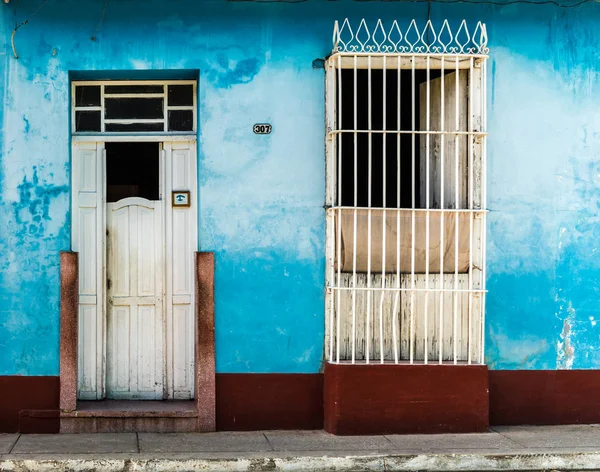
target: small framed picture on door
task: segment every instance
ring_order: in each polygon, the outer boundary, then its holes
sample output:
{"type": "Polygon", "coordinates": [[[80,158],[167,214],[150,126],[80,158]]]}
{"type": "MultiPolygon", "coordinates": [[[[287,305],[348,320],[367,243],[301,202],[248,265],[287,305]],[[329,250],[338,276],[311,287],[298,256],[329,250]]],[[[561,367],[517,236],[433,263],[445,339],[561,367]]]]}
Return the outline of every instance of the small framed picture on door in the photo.
{"type": "Polygon", "coordinates": [[[172,191],[172,204],[173,208],[185,208],[190,207],[190,191],[172,191]]]}

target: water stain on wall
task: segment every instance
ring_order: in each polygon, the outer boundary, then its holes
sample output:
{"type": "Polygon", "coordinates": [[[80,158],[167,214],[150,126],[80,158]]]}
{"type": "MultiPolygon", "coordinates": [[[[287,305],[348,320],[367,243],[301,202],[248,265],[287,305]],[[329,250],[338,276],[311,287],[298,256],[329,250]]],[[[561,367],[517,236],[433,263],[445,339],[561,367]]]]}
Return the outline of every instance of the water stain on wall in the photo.
{"type": "Polygon", "coordinates": [[[51,179],[54,174],[46,172],[45,166],[33,166],[31,173],[26,172],[16,189],[18,198],[12,202],[4,202],[0,191],[0,215],[3,226],[11,229],[0,233],[0,320],[0,339],[2,343],[0,361],[0,374],[16,372],[26,374],[51,375],[56,373],[58,357],[58,272],[57,265],[58,253],[65,241],[69,241],[68,226],[63,223],[69,216],[57,212],[53,205],[58,202],[58,207],[64,208],[64,199],[68,197],[69,188],[65,185],[55,185],[41,178],[40,174],[46,175],[51,179]]]}
{"type": "Polygon", "coordinates": [[[238,47],[231,47],[215,51],[214,61],[212,61],[206,75],[207,80],[212,83],[218,88],[226,88],[240,84],[246,84],[252,81],[259,72],[264,63],[264,58],[253,57],[250,52],[238,47]]]}
{"type": "Polygon", "coordinates": [[[45,235],[45,222],[52,220],[50,213],[50,207],[51,201],[60,195],[69,192],[69,187],[65,185],[61,186],[57,186],[49,184],[40,183],[39,179],[37,166],[34,166],[31,181],[25,175],[22,182],[17,187],[18,190],[19,200],[12,204],[14,214],[15,222],[17,226],[15,233],[17,239],[31,249],[35,249],[39,247],[40,241],[45,235]]]}

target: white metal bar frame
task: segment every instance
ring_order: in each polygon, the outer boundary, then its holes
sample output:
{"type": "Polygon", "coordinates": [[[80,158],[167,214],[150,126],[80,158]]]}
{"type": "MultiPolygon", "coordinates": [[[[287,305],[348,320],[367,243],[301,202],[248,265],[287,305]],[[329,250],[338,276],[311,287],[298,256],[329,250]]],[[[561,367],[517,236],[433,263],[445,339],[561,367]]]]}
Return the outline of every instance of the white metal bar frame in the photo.
{"type": "Polygon", "coordinates": [[[333,50],[326,64],[327,164],[327,240],[325,353],[329,362],[397,364],[401,363],[484,364],[485,259],[486,217],[485,158],[487,133],[486,86],[487,33],[485,24],[477,22],[471,31],[464,19],[453,32],[447,19],[436,27],[428,20],[421,30],[413,19],[403,31],[395,20],[387,28],[381,19],[371,26],[363,19],[355,29],[348,19],[334,25],[333,50]],[[396,206],[388,207],[386,188],[388,176],[387,136],[396,136],[396,206]],[[382,141],[382,207],[373,206],[373,169],[375,136],[382,141]],[[358,159],[366,160],[368,193],[366,206],[358,206],[358,159]],[[358,70],[366,70],[366,121],[358,120],[358,70]],[[373,92],[380,93],[384,104],[381,130],[373,126],[373,92]],[[402,207],[402,173],[410,172],[411,192],[410,206],[402,207]],[[459,241],[467,239],[468,269],[458,270],[465,247],[459,248],[459,241]],[[342,187],[353,185],[352,206],[342,201],[342,187]],[[391,110],[385,97],[394,86],[397,90],[396,110],[391,110]],[[382,70],[382,91],[372,87],[374,70],[382,70]],[[353,180],[342,182],[344,166],[353,167],[353,180]],[[366,268],[358,269],[357,254],[366,251],[366,268]],[[353,83],[346,85],[343,80],[343,70],[352,70],[353,83]],[[402,106],[411,111],[410,123],[402,122],[402,106]],[[410,103],[402,104],[402,92],[409,84],[410,103]],[[423,233],[416,236],[417,221],[425,220],[423,233]],[[342,103],[352,103],[353,109],[342,114],[342,103]],[[433,235],[432,218],[439,222],[439,233],[433,235]],[[388,80],[387,71],[397,71],[397,81],[388,80]],[[366,135],[366,149],[359,148],[358,139],[366,135]],[[425,80],[418,92],[420,71],[424,71],[425,80]],[[342,95],[351,91],[352,101],[343,102],[342,95]],[[348,147],[350,137],[353,141],[353,149],[342,149],[344,141],[348,147]],[[371,233],[379,228],[382,232],[377,241],[371,233]],[[438,237],[439,248],[433,249],[432,238],[438,237]],[[410,140],[403,151],[402,135],[410,140]],[[368,123],[365,130],[358,127],[359,121],[368,123]],[[424,249],[425,255],[417,255],[417,246],[424,249]],[[377,225],[372,221],[376,213],[381,220],[377,225]],[[375,243],[379,245],[377,260],[374,256],[375,243]],[[408,242],[411,255],[403,253],[408,242]],[[344,216],[351,221],[343,229],[344,216]],[[408,72],[403,85],[403,70],[408,72]],[[421,103],[417,109],[417,92],[421,103]],[[417,178],[416,167],[422,167],[417,178]]]}
{"type": "MultiPolygon", "coordinates": [[[[143,124],[162,123],[164,134],[172,133],[179,135],[197,132],[197,80],[168,80],[160,81],[144,80],[124,81],[116,80],[114,81],[72,81],[71,86],[71,109],[72,135],[77,136],[108,133],[131,134],[131,131],[121,131],[107,132],[105,124],[143,124]],[[159,119],[130,118],[126,119],[105,119],[105,98],[112,99],[118,99],[129,98],[144,99],[163,98],[163,118],[159,119]],[[188,106],[168,106],[168,85],[193,85],[193,104],[188,106]],[[101,86],[101,106],[76,106],[76,90],[77,86],[101,86]],[[77,111],[99,111],[101,121],[100,130],[93,132],[84,132],[76,130],[76,115],[77,111]],[[187,111],[193,111],[193,125],[191,131],[169,131],[169,111],[187,111]],[[105,93],[105,86],[135,86],[137,85],[150,85],[161,86],[164,90],[160,93],[105,93]]],[[[135,133],[157,134],[157,131],[136,131],[135,133]]]]}

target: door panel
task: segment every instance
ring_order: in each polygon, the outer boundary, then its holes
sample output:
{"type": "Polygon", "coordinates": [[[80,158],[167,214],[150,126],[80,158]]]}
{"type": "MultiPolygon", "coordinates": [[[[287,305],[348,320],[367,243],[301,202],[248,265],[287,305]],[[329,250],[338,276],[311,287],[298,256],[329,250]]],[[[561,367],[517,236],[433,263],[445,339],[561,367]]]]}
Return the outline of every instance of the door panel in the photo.
{"type": "Polygon", "coordinates": [[[174,399],[190,399],[194,397],[194,369],[195,297],[194,256],[198,246],[197,237],[196,162],[195,143],[189,142],[164,143],[165,158],[166,232],[167,264],[166,310],[167,316],[167,387],[168,397],[174,399]],[[172,207],[171,191],[190,191],[190,207],[172,207]]]}
{"type": "Polygon", "coordinates": [[[162,201],[152,201],[137,197],[133,197],[107,204],[107,300],[107,397],[127,399],[163,399],[164,378],[163,335],[163,304],[162,297],[164,270],[162,251],[162,201]]]}
{"type": "Polygon", "coordinates": [[[104,354],[103,349],[104,324],[103,315],[103,289],[104,285],[103,270],[104,248],[103,234],[104,224],[104,214],[102,210],[103,194],[103,183],[104,147],[103,143],[74,143],[72,150],[73,159],[72,226],[72,250],[79,253],[78,264],[79,269],[78,306],[78,378],[77,397],[83,400],[94,400],[101,399],[103,395],[104,380],[102,367],[104,354]]]}

